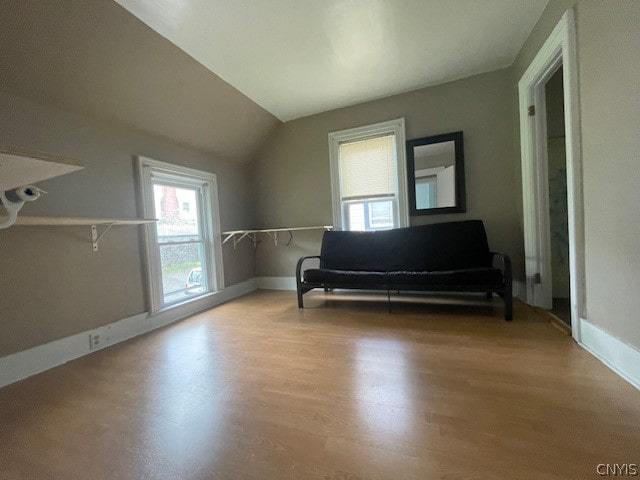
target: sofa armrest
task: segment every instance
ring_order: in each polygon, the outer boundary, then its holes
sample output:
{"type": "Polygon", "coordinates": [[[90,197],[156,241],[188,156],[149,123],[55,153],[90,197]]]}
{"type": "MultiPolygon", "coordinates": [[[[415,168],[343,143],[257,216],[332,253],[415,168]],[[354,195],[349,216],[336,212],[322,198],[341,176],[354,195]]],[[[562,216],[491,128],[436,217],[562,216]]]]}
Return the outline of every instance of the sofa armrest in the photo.
{"type": "Polygon", "coordinates": [[[493,257],[499,257],[502,262],[502,267],[505,284],[511,288],[512,282],[512,269],[510,257],[506,254],[501,253],[497,252],[489,252],[493,257]]]}
{"type": "Polygon", "coordinates": [[[310,259],[315,259],[313,258],[321,259],[321,257],[319,256],[304,256],[306,257],[301,257],[298,261],[296,267],[296,282],[298,286],[300,285],[302,281],[301,272],[302,266],[305,260],[310,259]]]}

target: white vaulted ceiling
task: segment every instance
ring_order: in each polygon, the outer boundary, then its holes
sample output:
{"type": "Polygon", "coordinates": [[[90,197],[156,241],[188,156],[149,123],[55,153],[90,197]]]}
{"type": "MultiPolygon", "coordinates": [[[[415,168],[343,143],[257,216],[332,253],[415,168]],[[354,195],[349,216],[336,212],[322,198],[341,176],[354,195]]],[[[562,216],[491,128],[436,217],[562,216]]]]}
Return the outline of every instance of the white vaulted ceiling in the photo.
{"type": "Polygon", "coordinates": [[[179,0],[115,0],[134,15],[261,106],[282,120],[287,120],[504,67],[510,65],[547,4],[548,0],[179,0]]]}

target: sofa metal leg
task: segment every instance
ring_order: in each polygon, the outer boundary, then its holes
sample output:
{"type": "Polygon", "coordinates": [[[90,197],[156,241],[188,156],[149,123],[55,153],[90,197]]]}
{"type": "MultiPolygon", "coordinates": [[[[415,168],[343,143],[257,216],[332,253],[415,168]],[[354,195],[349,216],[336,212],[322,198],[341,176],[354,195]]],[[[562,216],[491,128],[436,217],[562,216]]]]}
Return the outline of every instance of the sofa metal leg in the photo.
{"type": "Polygon", "coordinates": [[[303,301],[303,293],[299,287],[297,290],[298,306],[300,309],[304,308],[303,301]]]}
{"type": "Polygon", "coordinates": [[[505,308],[505,320],[508,321],[512,321],[513,317],[513,300],[512,296],[510,292],[509,292],[504,295],[505,308]]]}
{"type": "Polygon", "coordinates": [[[493,299],[493,292],[489,291],[487,292],[486,293],[486,299],[490,301],[493,299]]]}

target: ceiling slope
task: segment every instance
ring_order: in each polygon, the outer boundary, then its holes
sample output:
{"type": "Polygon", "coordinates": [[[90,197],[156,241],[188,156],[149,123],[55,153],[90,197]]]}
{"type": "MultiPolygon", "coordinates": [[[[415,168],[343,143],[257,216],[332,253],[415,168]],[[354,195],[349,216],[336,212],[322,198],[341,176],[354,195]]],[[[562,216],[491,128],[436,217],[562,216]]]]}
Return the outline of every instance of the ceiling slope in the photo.
{"type": "Polygon", "coordinates": [[[549,0],[192,0],[116,0],[143,21],[282,120],[288,120],[502,68],[511,65],[549,0]]]}
{"type": "Polygon", "coordinates": [[[0,4],[0,91],[128,126],[194,148],[207,151],[221,158],[242,162],[250,159],[279,122],[275,117],[136,18],[115,2],[103,0],[3,0],[0,4]]]}

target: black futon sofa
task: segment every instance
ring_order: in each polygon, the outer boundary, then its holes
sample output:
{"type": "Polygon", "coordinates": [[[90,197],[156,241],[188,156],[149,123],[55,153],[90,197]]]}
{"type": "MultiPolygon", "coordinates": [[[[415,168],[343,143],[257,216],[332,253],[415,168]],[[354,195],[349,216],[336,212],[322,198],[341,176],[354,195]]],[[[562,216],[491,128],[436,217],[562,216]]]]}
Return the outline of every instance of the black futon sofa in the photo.
{"type": "Polygon", "coordinates": [[[505,320],[512,320],[512,273],[510,259],[507,255],[490,251],[483,222],[479,220],[468,220],[371,232],[325,231],[323,236],[320,256],[310,256],[299,258],[296,269],[298,307],[303,309],[303,294],[315,288],[334,289],[356,289],[396,291],[464,292],[484,292],[490,300],[494,292],[504,299],[505,307],[505,320]],[[319,268],[302,270],[303,261],[313,258],[320,259],[319,268]],[[502,260],[501,269],[493,267],[494,256],[502,260]]]}

